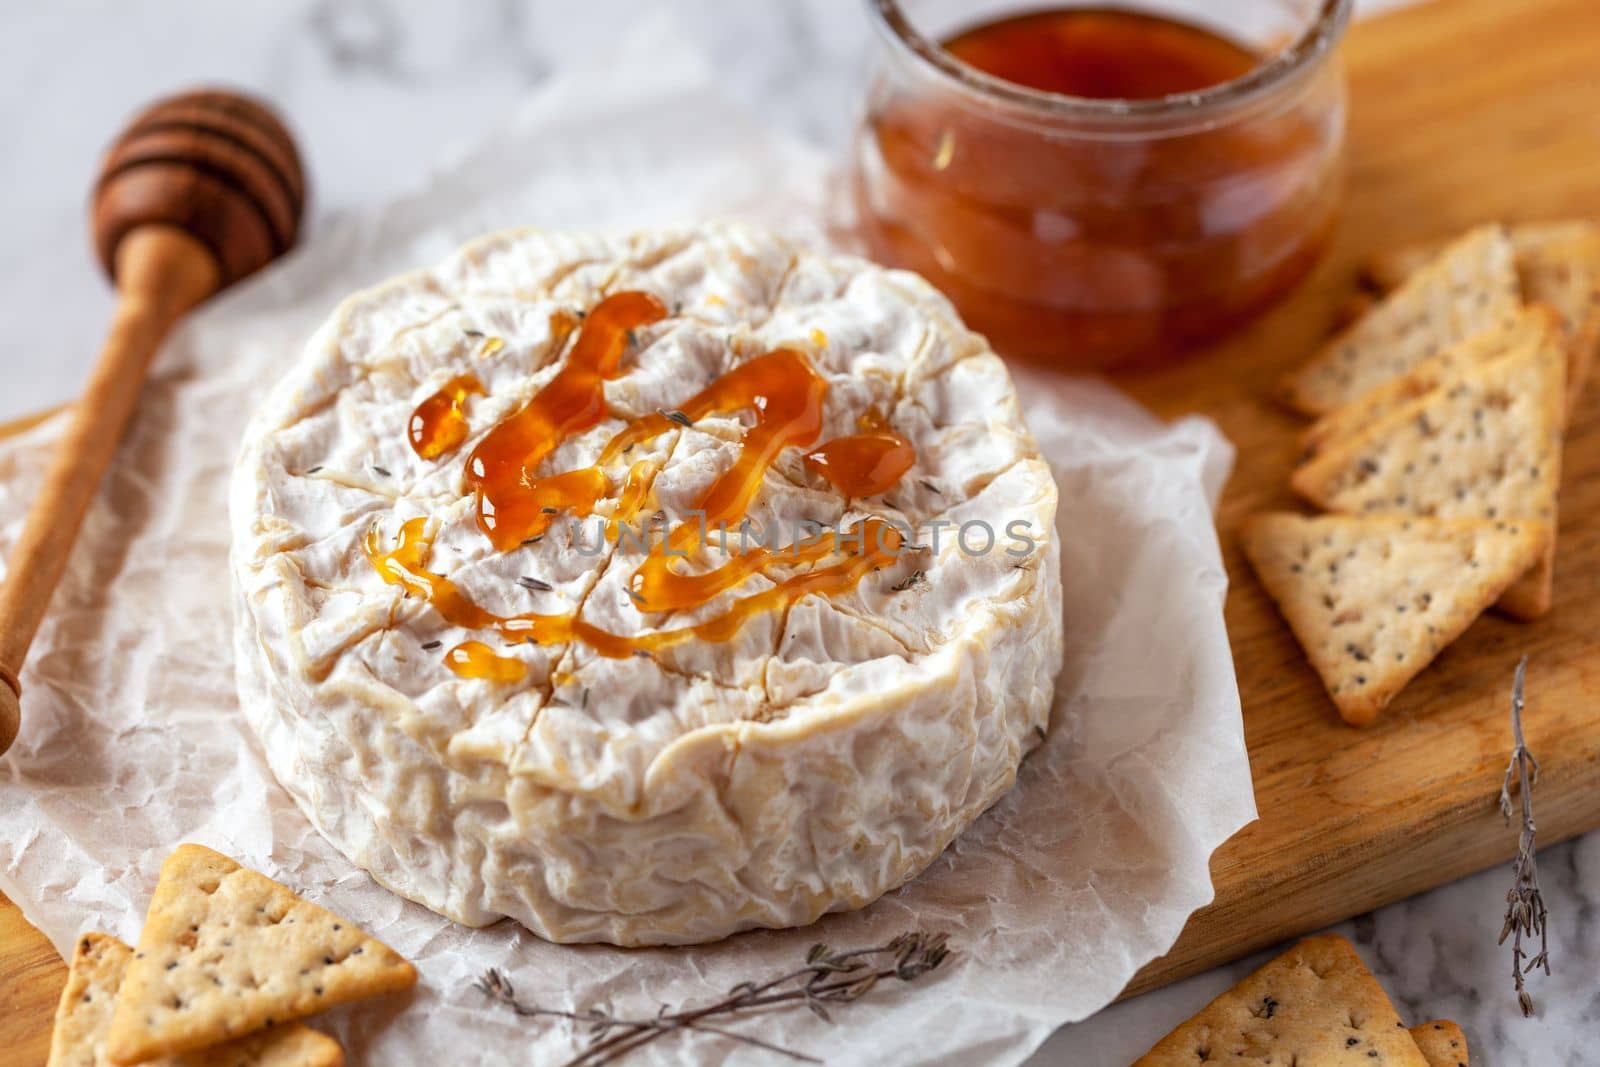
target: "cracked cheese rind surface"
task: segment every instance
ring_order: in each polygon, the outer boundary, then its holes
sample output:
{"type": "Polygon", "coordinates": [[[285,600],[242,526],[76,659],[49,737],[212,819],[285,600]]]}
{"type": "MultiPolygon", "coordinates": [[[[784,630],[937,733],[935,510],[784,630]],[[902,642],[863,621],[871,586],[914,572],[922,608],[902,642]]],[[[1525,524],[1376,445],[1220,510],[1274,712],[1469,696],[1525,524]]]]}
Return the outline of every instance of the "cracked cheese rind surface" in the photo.
{"type": "MultiPolygon", "coordinates": [[[[715,939],[744,928],[802,925],[829,911],[861,907],[915,875],[1012,784],[1021,758],[1043,736],[1062,648],[1054,481],[1023,421],[1004,365],[923,280],[851,258],[813,255],[753,227],[723,225],[619,237],[519,231],[479,240],[440,267],[361,292],[339,308],[252,420],[231,490],[241,702],[276,775],[324,836],[391,889],[470,926],[510,916],[550,940],[674,945],[715,939]],[[450,627],[425,603],[381,582],[360,549],[374,523],[389,540],[407,518],[426,517],[435,540],[429,566],[496,613],[572,611],[619,634],[690,625],[787,576],[782,566],[688,613],[641,613],[625,586],[644,554],[635,543],[597,547],[593,524],[556,523],[540,542],[500,555],[479,532],[461,468],[474,443],[555,374],[562,354],[550,319],[625,289],[649,290],[675,314],[638,332],[636,349],[605,393],[614,417],[556,449],[549,471],[588,465],[626,417],[670,409],[735,365],[781,345],[803,351],[829,383],[822,440],[852,432],[870,407],[915,445],[917,465],[884,497],[845,500],[787,449],[768,472],[748,516],[761,527],[882,517],[940,531],[847,593],[756,616],[726,643],[688,642],[644,658],[608,659],[581,645],[497,647],[528,666],[516,684],[458,678],[442,665],[443,650],[481,634],[450,627]],[[472,434],[460,448],[431,462],[414,455],[404,433],[409,412],[450,377],[470,370],[488,389],[467,407],[472,434]],[[993,551],[963,551],[955,530],[969,521],[996,531],[993,551]],[[1036,544],[1027,556],[1006,533],[1019,522],[1036,544]]],[[[645,512],[680,512],[734,459],[748,417],[734,414],[675,429],[628,455],[660,466],[645,512]]]]}

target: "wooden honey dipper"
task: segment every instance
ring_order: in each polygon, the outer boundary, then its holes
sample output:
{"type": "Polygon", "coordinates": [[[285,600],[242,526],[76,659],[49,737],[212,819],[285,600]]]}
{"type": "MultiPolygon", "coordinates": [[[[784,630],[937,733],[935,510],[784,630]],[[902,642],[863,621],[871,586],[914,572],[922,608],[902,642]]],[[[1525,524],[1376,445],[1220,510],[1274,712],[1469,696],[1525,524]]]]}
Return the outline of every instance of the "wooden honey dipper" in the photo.
{"type": "Polygon", "coordinates": [[[107,152],[92,199],[93,231],[99,259],[118,289],[119,299],[105,346],[29,513],[0,595],[0,755],[12,745],[20,726],[19,672],[66,564],[82,520],[119,445],[154,353],[175,323],[198,303],[288,251],[295,241],[304,204],[305,182],[296,146],[282,123],[264,104],[232,92],[196,91],[157,102],[137,117],[107,152]]]}

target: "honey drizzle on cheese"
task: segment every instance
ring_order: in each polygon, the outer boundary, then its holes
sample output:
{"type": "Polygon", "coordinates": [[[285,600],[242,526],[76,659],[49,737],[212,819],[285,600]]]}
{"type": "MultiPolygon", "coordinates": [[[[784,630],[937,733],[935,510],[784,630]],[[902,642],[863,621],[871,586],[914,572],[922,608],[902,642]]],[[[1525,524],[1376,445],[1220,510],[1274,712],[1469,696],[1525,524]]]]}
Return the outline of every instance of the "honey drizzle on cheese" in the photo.
{"type": "MultiPolygon", "coordinates": [[[[603,383],[616,377],[638,329],[668,317],[664,304],[649,294],[629,290],[607,297],[586,316],[565,365],[524,407],[492,429],[474,449],[466,464],[466,484],[476,494],[478,527],[499,551],[509,551],[545,533],[559,513],[588,517],[614,490],[606,469],[632,448],[706,417],[745,411],[755,414],[733,465],[715,479],[696,503],[700,522],[680,524],[647,551],[628,588],[640,612],[691,611],[780,563],[805,569],[760,592],[737,599],[725,611],[699,624],[629,636],[608,632],[572,614],[495,615],[470,601],[451,580],[426,570],[432,543],[425,517],[404,522],[396,546],[387,550],[376,525],[365,537],[364,552],[383,580],[425,599],[453,626],[497,632],[506,641],[546,644],[581,641],[608,658],[647,654],[692,639],[727,641],[756,614],[779,610],[807,595],[832,596],[851,590],[869,573],[896,559],[905,541],[899,530],[876,518],[780,548],[755,547],[702,574],[679,574],[670,563],[703,548],[710,531],[742,523],[767,471],[786,447],[813,448],[821,434],[827,383],[800,352],[780,348],[737,366],[677,408],[633,419],[608,442],[595,466],[539,477],[537,470],[563,442],[608,418],[603,383]]],[[[869,496],[890,490],[915,463],[915,449],[874,410],[860,418],[861,433],[828,441],[805,456],[806,465],[849,497],[869,496]]],[[[607,530],[611,538],[645,506],[657,467],[642,459],[629,467],[607,530]]],[[[467,642],[446,654],[449,667],[462,676],[507,680],[506,660],[477,642],[467,642]]],[[[424,405],[461,419],[460,435],[435,455],[458,445],[465,435],[464,393],[446,392],[462,380],[456,378],[424,405]]]]}
{"type": "Polygon", "coordinates": [[[621,362],[636,329],[667,318],[667,309],[655,296],[630,290],[607,297],[586,316],[566,364],[523,408],[493,428],[476,447],[467,461],[466,481],[477,497],[478,526],[499,551],[510,551],[529,538],[544,534],[557,512],[567,510],[586,517],[609,490],[609,481],[598,467],[566,472],[551,478],[537,478],[535,471],[564,441],[601,423],[608,415],[603,383],[619,375],[621,362]]]}
{"type": "Polygon", "coordinates": [[[733,562],[703,576],[669,576],[700,593],[697,606],[734,584],[724,572],[734,567],[740,581],[776,562],[806,564],[841,554],[842,561],[792,576],[761,592],[738,599],[724,612],[695,625],[629,636],[607,631],[569,613],[496,615],[470,601],[451,580],[426,570],[432,547],[425,517],[416,517],[403,524],[397,546],[386,551],[377,526],[368,531],[363,550],[383,580],[427,600],[446,622],[466,629],[494,631],[506,641],[548,644],[581,641],[608,658],[621,658],[661,650],[694,638],[717,642],[729,640],[752,616],[781,609],[808,595],[831,596],[852,590],[866,575],[895,560],[904,544],[902,533],[885,521],[870,517],[845,532],[831,532],[785,549],[760,549],[737,556],[733,562]]]}
{"type": "Polygon", "coordinates": [[[451,378],[445,385],[418,405],[408,421],[408,436],[413,449],[420,458],[433,459],[457,448],[466,438],[469,428],[464,409],[468,395],[484,395],[484,386],[475,375],[469,373],[451,378]]]}
{"type": "Polygon", "coordinates": [[[452,648],[445,656],[445,664],[459,676],[503,683],[514,683],[523,680],[527,672],[527,665],[519,659],[499,655],[482,642],[469,640],[452,648]]]}
{"type": "Polygon", "coordinates": [[[859,421],[860,433],[832,439],[804,457],[806,467],[827,480],[845,496],[856,498],[876,495],[887,492],[898,484],[915,463],[915,450],[908,440],[892,430],[880,412],[872,409],[862,415],[859,421]]]}

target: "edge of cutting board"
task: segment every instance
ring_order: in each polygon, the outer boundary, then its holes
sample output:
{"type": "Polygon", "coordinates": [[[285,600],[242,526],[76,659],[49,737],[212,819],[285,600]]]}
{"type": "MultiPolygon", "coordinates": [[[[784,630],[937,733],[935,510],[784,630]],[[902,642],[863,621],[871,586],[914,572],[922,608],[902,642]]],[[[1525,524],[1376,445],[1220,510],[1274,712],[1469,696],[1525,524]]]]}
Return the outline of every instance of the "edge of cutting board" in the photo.
{"type": "Polygon", "coordinates": [[[1323,339],[1355,287],[1359,262],[1376,249],[1462,231],[1480,221],[1600,216],[1600,82],[1593,65],[1600,48],[1600,5],[1590,0],[1449,0],[1395,11],[1354,27],[1345,55],[1352,88],[1348,200],[1336,239],[1314,276],[1285,306],[1204,360],[1117,382],[1159,415],[1208,413],[1238,447],[1238,463],[1219,508],[1218,532],[1231,579],[1226,612],[1260,817],[1211,857],[1216,900],[1192,916],[1171,952],[1139,972],[1124,994],[1130,996],[1506,861],[1516,850],[1516,829],[1504,826],[1495,803],[1510,752],[1509,691],[1516,660],[1529,654],[1527,739],[1544,768],[1534,796],[1542,846],[1600,827],[1600,382],[1593,381],[1570,421],[1564,463],[1554,608],[1532,624],[1486,615],[1437,658],[1367,730],[1343,727],[1298,646],[1238,551],[1237,532],[1243,517],[1260,509],[1305,509],[1286,488],[1303,422],[1272,403],[1269,387],[1323,339]]]}

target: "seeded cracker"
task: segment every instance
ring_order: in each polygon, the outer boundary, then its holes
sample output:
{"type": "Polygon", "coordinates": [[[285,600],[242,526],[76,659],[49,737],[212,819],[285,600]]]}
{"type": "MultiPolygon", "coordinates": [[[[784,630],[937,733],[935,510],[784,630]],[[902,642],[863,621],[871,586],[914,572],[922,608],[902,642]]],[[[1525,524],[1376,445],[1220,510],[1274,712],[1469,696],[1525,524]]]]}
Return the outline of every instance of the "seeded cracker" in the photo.
{"type": "MultiPolygon", "coordinates": [[[[1558,346],[1542,345],[1527,353],[1516,353],[1484,366],[1394,412],[1349,439],[1333,443],[1294,472],[1289,482],[1296,491],[1325,509],[1354,514],[1405,514],[1451,518],[1536,519],[1555,527],[1562,447],[1565,356],[1558,346]]],[[[1549,609],[1553,565],[1553,540],[1537,570],[1513,588],[1499,606],[1518,618],[1534,618],[1549,609]]]]}
{"type": "Polygon", "coordinates": [[[417,977],[412,965],[347,921],[296,896],[285,887],[207,848],[182,844],[163,865],[139,944],[118,997],[106,1043],[111,1063],[125,1067],[155,1056],[202,1048],[354,1000],[412,987],[417,977]]]}
{"type": "Polygon", "coordinates": [[[1464,1033],[1456,1023],[1446,1020],[1439,1020],[1410,1028],[1410,1034],[1431,1067],[1469,1067],[1469,1053],[1464,1033]]]}
{"type": "Polygon", "coordinates": [[[1400,1021],[1388,997],[1347,940],[1332,934],[1306,939],[1234,986],[1166,1037],[1132,1067],[1190,1067],[1201,1064],[1274,1064],[1318,1067],[1429,1067],[1429,1063],[1400,1021]]]}
{"type": "MultiPolygon", "coordinates": [[[[1589,379],[1600,343],[1600,223],[1586,219],[1516,224],[1508,229],[1522,294],[1527,302],[1548,304],[1559,313],[1568,351],[1568,410],[1574,406],[1589,379]]],[[[1366,277],[1376,286],[1386,291],[1400,285],[1438,251],[1438,245],[1408,245],[1373,256],[1366,267],[1366,277]]]]}
{"type": "Polygon", "coordinates": [[[1371,310],[1325,345],[1307,364],[1289,376],[1282,388],[1285,401],[1304,414],[1321,415],[1352,401],[1387,380],[1406,373],[1425,360],[1504,319],[1522,303],[1510,245],[1502,227],[1489,225],[1468,232],[1371,310]]]}
{"type": "Polygon", "coordinates": [[[1516,310],[1505,320],[1426,360],[1408,373],[1375,387],[1357,400],[1322,417],[1304,432],[1301,439],[1307,456],[1313,455],[1329,442],[1350,437],[1443,384],[1454,381],[1473,368],[1542,343],[1559,344],[1559,319],[1551,308],[1539,306],[1516,310]]]}
{"type": "MultiPolygon", "coordinates": [[[[101,933],[87,933],[79,939],[56,1014],[48,1067],[108,1067],[104,1045],[115,999],[134,951],[114,937],[101,933]]],[[[341,1067],[343,1051],[335,1040],[296,1022],[241,1038],[223,1045],[145,1062],[144,1067],[341,1067]]]]}
{"type": "Polygon", "coordinates": [[[1353,726],[1365,725],[1538,558],[1549,538],[1548,527],[1538,522],[1329,516],[1307,517],[1289,513],[1264,513],[1248,519],[1241,535],[1244,551],[1326,687],[1342,718],[1353,726]]]}

